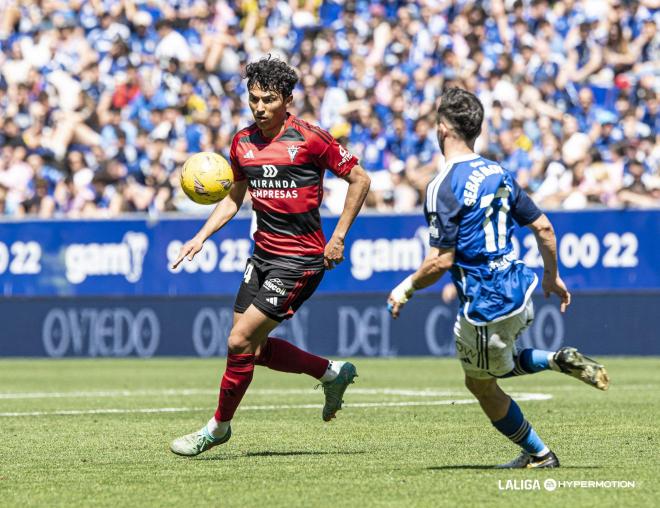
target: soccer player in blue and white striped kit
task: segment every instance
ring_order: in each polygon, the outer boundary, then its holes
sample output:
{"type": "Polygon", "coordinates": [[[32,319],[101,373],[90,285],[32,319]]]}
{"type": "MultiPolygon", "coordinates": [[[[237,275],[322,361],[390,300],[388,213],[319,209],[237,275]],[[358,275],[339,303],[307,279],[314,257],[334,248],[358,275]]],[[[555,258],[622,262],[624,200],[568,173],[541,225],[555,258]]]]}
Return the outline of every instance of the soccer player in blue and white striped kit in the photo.
{"type": "Polygon", "coordinates": [[[512,175],[497,163],[474,153],[474,143],[480,132],[484,114],[483,106],[475,95],[458,88],[449,88],[441,97],[437,114],[437,137],[446,161],[445,167],[428,186],[425,212],[430,234],[430,250],[421,267],[393,290],[387,300],[392,317],[397,318],[403,306],[416,291],[434,283],[449,270],[461,303],[454,329],[457,353],[465,372],[465,383],[497,430],[523,449],[521,455],[501,468],[559,467],[558,458],[544,443],[525,418],[518,404],[498,386],[497,379],[534,373],[550,369],[573,376],[601,390],[607,390],[609,379],[603,366],[568,346],[554,352],[531,349],[516,350],[515,340],[533,321],[534,313],[531,295],[538,282],[537,276],[514,256],[511,239],[515,224],[529,227],[535,235],[544,264],[542,288],[546,296],[554,294],[560,298],[562,313],[569,306],[571,297],[558,272],[555,234],[550,221],[519,186],[512,175]]]}

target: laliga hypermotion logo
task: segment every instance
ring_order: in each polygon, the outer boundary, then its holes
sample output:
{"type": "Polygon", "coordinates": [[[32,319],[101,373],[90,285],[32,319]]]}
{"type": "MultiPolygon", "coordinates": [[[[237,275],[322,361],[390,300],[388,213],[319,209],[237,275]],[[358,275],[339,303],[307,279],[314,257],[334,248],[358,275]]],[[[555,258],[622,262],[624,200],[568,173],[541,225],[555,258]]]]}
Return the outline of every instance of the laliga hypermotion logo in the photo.
{"type": "Polygon", "coordinates": [[[104,243],[70,244],[65,250],[66,279],[73,284],[81,284],[88,276],[111,275],[122,275],[131,283],[137,282],[141,277],[144,259],[149,245],[148,238],[144,233],[128,231],[124,236],[121,243],[104,243]]]}

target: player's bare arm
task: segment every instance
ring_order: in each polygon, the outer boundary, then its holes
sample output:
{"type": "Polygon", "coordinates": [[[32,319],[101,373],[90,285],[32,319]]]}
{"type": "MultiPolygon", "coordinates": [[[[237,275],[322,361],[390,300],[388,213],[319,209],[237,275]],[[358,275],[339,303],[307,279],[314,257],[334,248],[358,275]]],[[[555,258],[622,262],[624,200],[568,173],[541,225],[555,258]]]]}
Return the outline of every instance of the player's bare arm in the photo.
{"type": "Polygon", "coordinates": [[[544,263],[544,271],[542,285],[545,297],[549,297],[552,294],[556,294],[561,300],[560,310],[564,313],[571,301],[571,295],[558,273],[557,249],[556,238],[553,226],[545,214],[544,214],[527,226],[534,232],[538,247],[544,263]]]}
{"type": "Polygon", "coordinates": [[[441,248],[431,247],[426,257],[417,271],[408,277],[391,292],[388,298],[388,308],[393,318],[397,319],[404,304],[412,297],[414,291],[425,288],[434,284],[450,269],[454,262],[455,248],[441,248]]]}
{"type": "Polygon", "coordinates": [[[205,223],[196,235],[182,246],[178,258],[172,266],[174,270],[187,256],[190,261],[202,248],[204,243],[209,237],[220,229],[235,216],[242,205],[247,188],[247,181],[236,181],[232,187],[227,199],[222,200],[215,208],[205,223]]]}
{"type": "Polygon", "coordinates": [[[332,269],[336,265],[342,262],[344,258],[344,246],[345,238],[351,226],[364,203],[370,187],[370,179],[365,170],[358,165],[356,165],[347,176],[343,178],[349,185],[345,201],[344,208],[332,236],[327,243],[324,252],[324,264],[327,269],[332,269]]]}

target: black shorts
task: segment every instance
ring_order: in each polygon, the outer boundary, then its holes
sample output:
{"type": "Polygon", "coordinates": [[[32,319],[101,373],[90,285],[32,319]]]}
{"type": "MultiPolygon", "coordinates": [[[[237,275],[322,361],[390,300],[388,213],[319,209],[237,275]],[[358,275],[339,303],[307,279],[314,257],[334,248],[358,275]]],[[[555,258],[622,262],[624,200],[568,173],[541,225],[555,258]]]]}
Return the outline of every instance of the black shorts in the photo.
{"type": "Polygon", "coordinates": [[[307,270],[279,267],[253,257],[248,260],[244,276],[234,306],[234,311],[238,313],[244,313],[250,305],[253,305],[273,320],[280,322],[293,316],[297,310],[314,292],[323,278],[324,270],[307,270]]]}

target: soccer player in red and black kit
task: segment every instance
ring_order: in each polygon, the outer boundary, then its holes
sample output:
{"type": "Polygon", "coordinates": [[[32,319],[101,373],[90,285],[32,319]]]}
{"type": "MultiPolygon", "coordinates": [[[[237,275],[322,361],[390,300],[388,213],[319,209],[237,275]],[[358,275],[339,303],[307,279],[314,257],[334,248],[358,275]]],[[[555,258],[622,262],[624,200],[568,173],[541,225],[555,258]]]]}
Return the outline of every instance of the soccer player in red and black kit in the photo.
{"type": "Polygon", "coordinates": [[[238,212],[248,188],[257,218],[254,253],[248,262],[234,308],[234,323],[228,339],[227,366],[221,382],[218,407],[215,414],[201,430],[174,440],[170,448],[176,454],[194,456],[227,441],[231,435],[230,422],[253,377],[254,366],[259,365],[283,372],[305,373],[321,381],[326,399],[322,414],[324,421],[330,421],[341,407],[343,394],[357,373],[351,362],[333,362],[306,352],[283,340],[268,335],[283,320],[289,318],[314,293],[326,270],[343,261],[344,240],[368,193],[370,180],[354,156],[336,142],[330,134],[287,113],[298,78],[293,68],[278,59],[263,59],[246,67],[249,102],[255,123],[237,133],[232,142],[230,155],[235,181],[228,198],[219,203],[197,235],[183,246],[174,268],[187,257],[190,261],[201,249],[204,241],[221,228],[238,212]],[[330,240],[326,243],[322,229],[319,211],[323,193],[323,176],[326,168],[349,183],[344,209],[330,240]]]}

